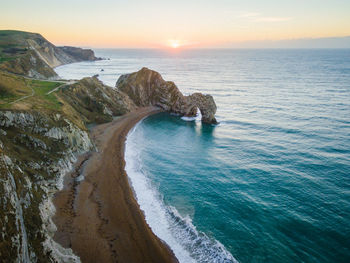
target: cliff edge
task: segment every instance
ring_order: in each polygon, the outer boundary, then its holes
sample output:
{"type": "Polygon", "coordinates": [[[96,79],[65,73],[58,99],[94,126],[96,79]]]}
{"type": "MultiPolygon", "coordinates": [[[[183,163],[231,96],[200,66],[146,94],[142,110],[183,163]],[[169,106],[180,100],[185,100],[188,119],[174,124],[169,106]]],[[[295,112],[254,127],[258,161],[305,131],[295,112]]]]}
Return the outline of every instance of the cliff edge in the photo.
{"type": "MultiPolygon", "coordinates": [[[[66,249],[52,239],[56,229],[52,219],[55,209],[52,203],[52,199],[57,190],[62,189],[63,177],[73,166],[79,155],[96,150],[88,130],[89,124],[98,124],[112,121],[115,116],[120,116],[130,112],[132,116],[139,107],[155,106],[165,111],[184,116],[195,116],[199,109],[204,123],[215,124],[216,105],[212,96],[199,93],[184,96],[173,82],[164,80],[158,72],[145,68],[130,74],[122,75],[118,80],[115,87],[110,87],[104,84],[95,76],[82,79],[78,81],[50,81],[58,77],[54,70],[56,66],[85,60],[92,61],[97,60],[92,50],[70,47],[56,47],[38,34],[18,31],[7,31],[0,31],[0,211],[0,262],[80,262],[80,258],[76,256],[68,245],[66,249]]],[[[130,128],[137,119],[133,123],[124,118],[124,123],[130,128]]],[[[120,244],[135,237],[134,235],[120,240],[120,244]]],[[[126,252],[132,254],[132,250],[126,252]]]]}
{"type": "Polygon", "coordinates": [[[40,34],[13,30],[0,30],[0,69],[9,72],[30,77],[41,79],[57,79],[58,76],[54,70],[55,67],[66,64],[83,61],[92,61],[99,60],[102,58],[97,58],[92,50],[72,47],[57,47],[51,43],[42,36],[40,34]]]}

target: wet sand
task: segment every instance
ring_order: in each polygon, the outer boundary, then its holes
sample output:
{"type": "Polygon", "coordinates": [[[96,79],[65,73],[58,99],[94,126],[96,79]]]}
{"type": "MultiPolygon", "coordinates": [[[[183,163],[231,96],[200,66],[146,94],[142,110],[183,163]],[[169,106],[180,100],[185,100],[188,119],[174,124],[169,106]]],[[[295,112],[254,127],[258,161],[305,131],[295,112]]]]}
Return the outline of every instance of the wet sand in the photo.
{"type": "Polygon", "coordinates": [[[65,188],[55,195],[54,202],[57,211],[53,219],[58,229],[55,235],[54,239],[66,248],[70,247],[81,259],[83,263],[90,262],[177,262],[177,260],[167,245],[155,236],[147,224],[131,189],[125,169],[124,150],[126,136],[131,128],[144,117],[159,112],[155,107],[146,107],[125,115],[110,123],[97,126],[91,131],[91,137],[98,148],[98,152],[91,152],[80,157],[73,172],[65,176],[65,188]],[[78,183],[76,178],[82,174],[86,178],[78,183]]]}

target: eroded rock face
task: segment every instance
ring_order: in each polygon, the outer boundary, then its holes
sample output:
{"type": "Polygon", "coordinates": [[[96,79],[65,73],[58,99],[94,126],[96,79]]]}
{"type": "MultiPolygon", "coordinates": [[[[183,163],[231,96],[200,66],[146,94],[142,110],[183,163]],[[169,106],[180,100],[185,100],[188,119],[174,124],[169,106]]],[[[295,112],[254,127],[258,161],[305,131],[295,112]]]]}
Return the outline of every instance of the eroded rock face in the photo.
{"type": "Polygon", "coordinates": [[[158,72],[143,67],[140,71],[129,74],[123,75],[119,78],[116,84],[116,88],[128,95],[133,102],[138,106],[156,106],[161,108],[166,111],[178,114],[184,116],[195,116],[197,112],[198,107],[202,114],[202,121],[205,123],[216,124],[217,122],[215,118],[216,108],[215,102],[211,95],[204,95],[200,93],[196,93],[189,96],[184,96],[173,82],[164,80],[158,72]]]}
{"type": "Polygon", "coordinates": [[[17,74],[40,79],[58,79],[59,77],[56,73],[53,68],[62,65],[82,61],[91,61],[100,60],[101,58],[95,57],[94,52],[90,49],[85,49],[65,46],[63,47],[57,47],[51,43],[39,34],[34,33],[10,30],[4,31],[0,30],[0,42],[4,42],[13,47],[6,48],[1,52],[14,59],[0,63],[0,69],[6,71],[17,74]]]}
{"type": "Polygon", "coordinates": [[[55,230],[55,226],[52,221],[55,210],[51,200],[55,192],[63,187],[63,175],[69,171],[76,160],[76,155],[81,154],[93,149],[93,145],[86,131],[79,128],[63,116],[59,114],[45,114],[38,112],[28,112],[5,110],[0,110],[0,225],[0,262],[8,262],[11,258],[11,262],[54,262],[77,263],[81,260],[74,255],[71,249],[64,248],[57,243],[52,238],[55,230]]]}
{"type": "Polygon", "coordinates": [[[29,50],[26,54],[19,57],[13,60],[4,62],[0,64],[0,70],[9,72],[34,78],[43,79],[50,79],[54,80],[59,78],[55,71],[39,56],[37,52],[33,50],[29,50]]]}
{"type": "Polygon", "coordinates": [[[208,94],[206,95],[201,94],[203,93],[195,93],[187,97],[192,102],[192,104],[198,107],[202,115],[202,122],[213,124],[217,124],[217,119],[216,121],[215,115],[217,108],[214,100],[212,96],[208,94]]]}
{"type": "Polygon", "coordinates": [[[96,76],[85,78],[71,85],[67,85],[58,92],[58,95],[72,107],[79,114],[79,118],[88,123],[103,123],[112,120],[113,116],[119,116],[134,110],[136,107],[132,100],[124,93],[111,87],[104,85],[96,76]]]}
{"type": "Polygon", "coordinates": [[[95,57],[94,51],[90,49],[85,49],[77,47],[65,46],[61,47],[59,47],[57,48],[63,51],[67,54],[74,58],[77,61],[91,61],[102,60],[102,58],[95,57]]]}

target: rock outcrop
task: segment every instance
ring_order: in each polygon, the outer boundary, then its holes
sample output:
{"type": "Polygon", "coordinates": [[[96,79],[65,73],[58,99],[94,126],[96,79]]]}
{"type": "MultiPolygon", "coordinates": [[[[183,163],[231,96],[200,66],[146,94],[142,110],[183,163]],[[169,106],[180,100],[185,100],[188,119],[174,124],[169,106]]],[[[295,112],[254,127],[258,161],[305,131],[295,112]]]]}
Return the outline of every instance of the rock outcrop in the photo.
{"type": "Polygon", "coordinates": [[[217,124],[216,117],[215,119],[215,115],[217,108],[215,102],[212,96],[208,94],[206,95],[201,94],[203,93],[193,93],[192,95],[188,96],[188,98],[191,102],[194,105],[199,108],[200,111],[202,116],[202,121],[205,123],[217,124]]]}
{"type": "Polygon", "coordinates": [[[65,103],[65,107],[72,107],[82,121],[86,123],[101,123],[111,121],[113,117],[122,115],[136,109],[136,106],[132,100],[124,93],[118,90],[105,85],[95,76],[85,78],[72,85],[68,85],[56,93],[65,103]]]}
{"type": "Polygon", "coordinates": [[[41,59],[35,51],[30,50],[25,54],[18,57],[13,60],[5,62],[0,65],[0,70],[6,71],[12,73],[38,79],[49,79],[51,80],[58,79],[58,75],[56,73],[45,61],[41,59]]]}
{"type": "MultiPolygon", "coordinates": [[[[136,106],[130,98],[122,92],[105,85],[95,77],[83,79],[73,84],[68,84],[56,91],[55,95],[60,102],[60,107],[53,110],[48,108],[40,109],[34,107],[33,110],[17,110],[14,104],[12,109],[0,110],[0,231],[0,262],[6,262],[10,259],[14,262],[80,262],[79,258],[73,254],[71,249],[64,248],[52,239],[56,228],[51,219],[56,210],[51,201],[53,194],[62,187],[64,174],[69,171],[76,160],[76,155],[81,154],[93,149],[86,127],[86,123],[97,123],[108,122],[115,116],[134,110],[136,106]]],[[[15,87],[19,77],[7,74],[8,82],[13,79],[15,87]]]]}
{"type": "MultiPolygon", "coordinates": [[[[143,106],[157,106],[165,111],[184,116],[195,116],[199,108],[204,123],[215,124],[216,105],[212,96],[199,93],[184,96],[173,82],[163,80],[160,73],[144,68],[137,72],[121,76],[114,88],[105,85],[96,77],[90,77],[77,81],[67,82],[52,89],[53,93],[35,94],[31,85],[32,80],[22,76],[45,79],[58,77],[53,68],[60,65],[85,60],[97,60],[92,51],[69,47],[56,47],[38,34],[16,31],[0,31],[0,96],[3,103],[0,103],[0,251],[0,262],[37,262],[81,262],[71,249],[64,248],[57,243],[52,238],[56,228],[51,219],[55,211],[51,199],[55,192],[62,187],[64,174],[71,169],[77,154],[85,153],[94,148],[87,132],[87,124],[109,122],[115,116],[119,116],[143,106]],[[26,95],[25,100],[18,102],[13,99],[26,95]],[[29,90],[33,90],[33,95],[28,96],[29,90]]],[[[44,87],[53,83],[35,80],[44,87]]]]}
{"type": "Polygon", "coordinates": [[[85,49],[77,47],[67,46],[57,47],[65,53],[69,55],[77,61],[91,61],[102,60],[102,58],[99,58],[95,57],[94,51],[90,49],[85,49]]]}
{"type": "Polygon", "coordinates": [[[0,111],[0,227],[1,231],[0,238],[0,262],[50,262],[80,262],[79,258],[72,253],[71,249],[65,249],[52,239],[55,229],[51,218],[55,212],[51,199],[54,193],[63,186],[63,175],[69,171],[76,160],[76,154],[80,154],[90,150],[93,146],[87,132],[79,128],[63,116],[59,114],[43,114],[39,112],[17,111],[0,111]]]}
{"type": "Polygon", "coordinates": [[[216,124],[217,122],[215,117],[216,109],[215,101],[211,95],[204,95],[200,93],[195,93],[189,96],[184,96],[173,82],[164,80],[158,72],[143,67],[140,71],[129,74],[123,75],[119,78],[116,84],[116,88],[129,96],[136,106],[149,106],[151,105],[159,107],[165,111],[181,115],[182,116],[195,116],[197,113],[198,108],[202,115],[202,122],[210,124],[216,124]]]}

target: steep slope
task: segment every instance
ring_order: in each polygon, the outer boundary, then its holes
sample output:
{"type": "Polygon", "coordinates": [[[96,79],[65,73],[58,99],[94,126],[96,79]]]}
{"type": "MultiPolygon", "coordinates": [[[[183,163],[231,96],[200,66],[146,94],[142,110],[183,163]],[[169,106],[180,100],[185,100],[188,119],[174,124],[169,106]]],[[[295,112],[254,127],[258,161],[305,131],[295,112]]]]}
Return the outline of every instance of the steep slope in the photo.
{"type": "Polygon", "coordinates": [[[139,107],[154,105],[166,111],[188,116],[195,116],[199,107],[203,116],[203,122],[215,123],[216,104],[211,96],[197,93],[184,97],[173,82],[164,81],[159,73],[144,68],[138,72],[121,76],[115,88],[104,85],[96,76],[83,79],[79,81],[49,81],[58,77],[53,68],[60,65],[85,60],[96,60],[93,51],[70,47],[56,47],[38,34],[16,31],[0,31],[0,207],[0,262],[80,262],[79,258],[72,253],[71,249],[63,248],[52,239],[55,228],[51,218],[55,211],[51,201],[54,193],[62,187],[62,178],[76,160],[76,156],[94,149],[88,133],[87,124],[109,122],[115,117],[133,111],[139,107]],[[27,78],[34,77],[42,80],[27,78]]]}
{"type": "Polygon", "coordinates": [[[42,79],[56,79],[59,77],[52,68],[43,60],[42,60],[34,50],[28,50],[24,53],[26,54],[17,55],[11,60],[4,62],[0,65],[0,70],[1,70],[33,78],[42,79]]]}
{"type": "Polygon", "coordinates": [[[64,82],[52,81],[35,80],[31,79],[5,72],[0,71],[0,109],[11,109],[34,110],[39,110],[43,112],[48,110],[52,110],[59,109],[60,103],[54,94],[46,94],[56,88],[64,84],[64,82]]]}
{"type": "Polygon", "coordinates": [[[58,47],[58,49],[69,55],[75,59],[75,61],[92,61],[99,60],[102,58],[96,58],[93,51],[90,49],[84,49],[77,47],[65,46],[61,46],[63,47],[58,47]]]}
{"type": "MultiPolygon", "coordinates": [[[[51,239],[56,228],[51,221],[54,210],[51,201],[53,194],[62,187],[62,177],[72,166],[76,159],[76,155],[84,153],[93,148],[86,127],[86,123],[100,123],[112,120],[113,116],[121,115],[136,108],[133,102],[124,94],[110,87],[104,85],[96,78],[85,78],[73,84],[68,84],[56,92],[49,94],[43,93],[12,104],[4,104],[4,109],[0,109],[0,190],[1,194],[0,199],[0,262],[7,262],[11,259],[15,262],[80,262],[79,258],[73,255],[71,249],[65,249],[51,239]],[[56,107],[50,107],[51,103],[55,103],[56,107]],[[25,106],[26,110],[21,109],[25,106]]],[[[24,91],[32,81],[18,76],[2,73],[0,81],[7,92],[24,91]]],[[[40,84],[44,89],[53,82],[41,81],[35,81],[36,85],[40,84]]]]}
{"type": "Polygon", "coordinates": [[[45,79],[49,78],[54,79],[58,77],[53,68],[65,64],[87,60],[92,61],[100,59],[95,57],[94,52],[91,50],[71,47],[57,47],[48,41],[39,34],[12,30],[0,30],[0,70],[4,70],[10,72],[18,74],[41,79],[45,79]]]}
{"type": "Polygon", "coordinates": [[[136,106],[130,98],[124,93],[105,85],[96,77],[85,78],[74,84],[68,85],[60,90],[57,94],[65,103],[65,105],[71,107],[82,119],[86,123],[101,123],[111,121],[114,116],[119,116],[136,109],[136,106]]]}
{"type": "Polygon", "coordinates": [[[62,177],[72,166],[76,155],[88,151],[93,147],[86,131],[80,129],[62,115],[58,114],[44,114],[39,112],[9,111],[0,111],[0,199],[0,227],[1,231],[0,242],[0,262],[80,262],[69,249],[64,249],[53,241],[52,237],[55,227],[51,220],[54,210],[51,200],[52,196],[62,185],[62,177]]]}

